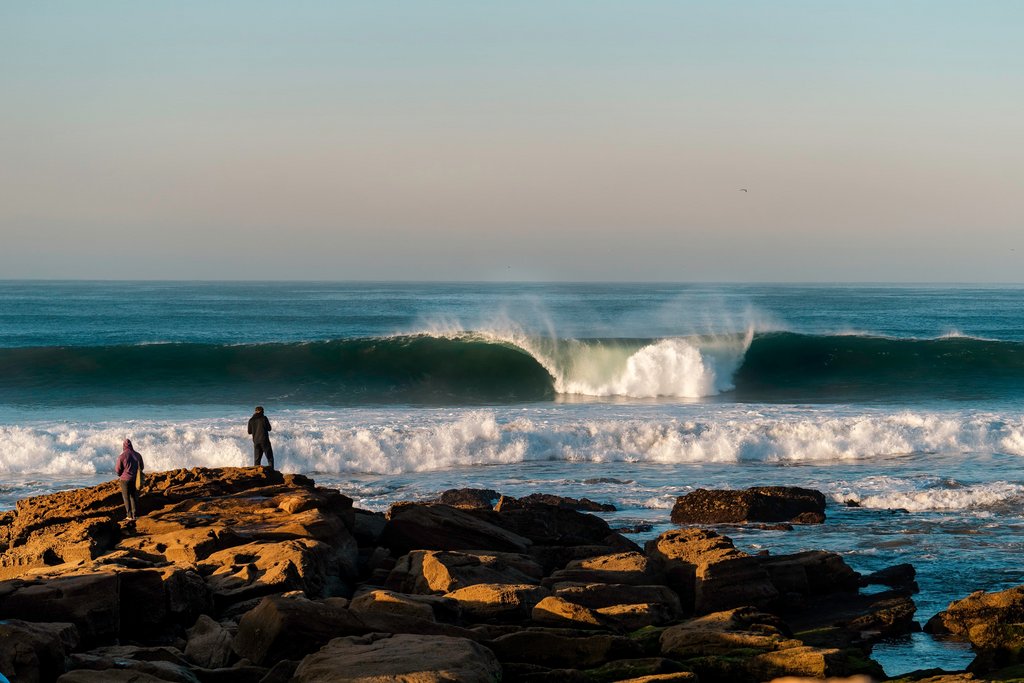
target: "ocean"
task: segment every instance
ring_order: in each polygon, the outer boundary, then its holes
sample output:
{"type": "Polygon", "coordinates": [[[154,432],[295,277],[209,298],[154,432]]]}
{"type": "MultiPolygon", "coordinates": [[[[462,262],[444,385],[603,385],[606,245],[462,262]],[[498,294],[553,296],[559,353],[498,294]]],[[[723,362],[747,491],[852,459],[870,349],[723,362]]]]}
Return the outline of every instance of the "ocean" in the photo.
{"type": "MultiPolygon", "coordinates": [[[[151,469],[252,464],[245,424],[255,404],[267,407],[278,468],[308,474],[354,498],[358,507],[383,511],[394,501],[428,498],[450,487],[488,487],[513,496],[539,491],[612,502],[619,510],[605,515],[613,526],[652,525],[652,531],[630,535],[640,543],[671,527],[668,514],[676,497],[697,488],[797,485],[823,490],[829,501],[828,522],[787,532],[728,529],[740,549],[778,553],[820,548],[838,552],[859,572],[910,561],[918,570],[920,622],[974,590],[1000,590],[1024,581],[1024,287],[850,285],[94,282],[0,281],[0,509],[12,508],[17,498],[109,480],[122,439],[129,436],[151,469]]],[[[927,666],[961,669],[973,658],[968,647],[917,634],[881,643],[874,654],[891,675],[927,666]]]]}

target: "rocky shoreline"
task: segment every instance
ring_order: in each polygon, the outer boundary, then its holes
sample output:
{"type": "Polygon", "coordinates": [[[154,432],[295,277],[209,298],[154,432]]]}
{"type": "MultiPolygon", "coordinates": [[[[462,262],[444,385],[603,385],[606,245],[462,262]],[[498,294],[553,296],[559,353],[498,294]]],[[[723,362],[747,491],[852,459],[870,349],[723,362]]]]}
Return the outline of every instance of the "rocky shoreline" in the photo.
{"type": "MultiPolygon", "coordinates": [[[[141,519],[127,523],[116,483],[26,499],[0,517],[0,671],[14,683],[117,681],[300,683],[319,681],[403,681],[649,683],[659,682],[746,683],[786,677],[885,680],[881,667],[871,659],[872,646],[882,638],[916,631],[914,567],[901,564],[865,578],[828,550],[750,555],[734,547],[721,524],[758,524],[771,530],[824,521],[825,497],[807,489],[759,487],[742,491],[696,491],[678,500],[671,519],[682,526],[639,546],[594,514],[610,507],[597,502],[537,494],[514,500],[491,490],[448,491],[435,502],[396,503],[386,515],[353,508],[352,500],[305,477],[255,468],[195,469],[153,473],[143,489],[141,519]]],[[[999,593],[976,593],[952,604],[924,627],[932,634],[971,641],[977,655],[968,672],[920,671],[898,679],[943,682],[1024,678],[1024,586],[999,593]]]]}

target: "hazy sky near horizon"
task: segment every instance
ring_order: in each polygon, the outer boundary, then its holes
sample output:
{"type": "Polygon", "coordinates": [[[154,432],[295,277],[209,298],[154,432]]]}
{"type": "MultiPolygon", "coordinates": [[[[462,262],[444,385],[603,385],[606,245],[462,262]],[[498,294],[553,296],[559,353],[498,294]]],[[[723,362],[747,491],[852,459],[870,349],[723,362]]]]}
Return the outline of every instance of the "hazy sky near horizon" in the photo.
{"type": "Polygon", "coordinates": [[[497,2],[332,2],[4,2],[0,11],[0,278],[857,281],[1024,281],[1024,3],[1008,0],[607,2],[602,0],[497,2]]]}

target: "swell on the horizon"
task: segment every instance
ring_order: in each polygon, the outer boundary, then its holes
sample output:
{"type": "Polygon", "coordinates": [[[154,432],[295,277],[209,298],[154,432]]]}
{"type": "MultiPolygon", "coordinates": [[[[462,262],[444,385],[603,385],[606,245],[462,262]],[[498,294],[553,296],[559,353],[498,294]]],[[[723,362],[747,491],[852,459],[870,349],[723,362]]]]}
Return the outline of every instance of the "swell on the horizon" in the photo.
{"type": "Polygon", "coordinates": [[[899,339],[858,335],[810,335],[787,332],[748,333],[645,339],[563,339],[515,333],[483,332],[436,333],[310,342],[224,345],[189,343],[0,349],[0,405],[92,405],[248,403],[255,400],[295,406],[376,403],[492,404],[554,400],[557,396],[698,399],[722,394],[739,401],[884,401],[897,398],[964,399],[1021,396],[1024,391],[1024,343],[948,336],[935,339],[899,339]]]}

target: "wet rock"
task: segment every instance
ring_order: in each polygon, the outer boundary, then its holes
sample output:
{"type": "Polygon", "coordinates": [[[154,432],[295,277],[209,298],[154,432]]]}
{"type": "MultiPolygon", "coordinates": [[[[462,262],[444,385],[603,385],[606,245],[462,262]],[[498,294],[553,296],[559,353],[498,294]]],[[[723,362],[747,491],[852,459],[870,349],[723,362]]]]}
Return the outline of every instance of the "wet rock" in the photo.
{"type": "Polygon", "coordinates": [[[968,669],[977,674],[984,674],[1010,665],[1024,663],[1024,585],[997,592],[976,591],[963,599],[954,601],[943,611],[938,613],[926,623],[924,630],[933,634],[950,635],[970,642],[977,656],[968,669]]]}
{"type": "Polygon", "coordinates": [[[520,498],[514,498],[507,496],[501,496],[494,509],[500,512],[516,509],[525,509],[540,506],[550,506],[570,510],[585,512],[616,512],[616,506],[609,504],[599,503],[586,498],[579,499],[542,493],[534,493],[520,498]]]}
{"type": "Polygon", "coordinates": [[[404,554],[414,550],[492,550],[506,552],[525,553],[532,543],[528,538],[476,516],[469,511],[461,510],[444,505],[404,503],[392,506],[388,513],[388,521],[381,537],[381,543],[397,554],[404,554]]]}
{"type": "Polygon", "coordinates": [[[715,524],[749,522],[769,522],[820,523],[825,519],[825,498],[823,494],[814,490],[795,487],[769,487],[751,487],[745,490],[718,490],[698,489],[677,499],[671,514],[671,520],[678,524],[715,524]]]}
{"type": "Polygon", "coordinates": [[[463,683],[492,683],[500,679],[502,668],[492,652],[472,640],[440,636],[394,635],[377,633],[361,637],[345,637],[334,639],[319,651],[304,658],[292,678],[293,683],[309,683],[325,681],[346,681],[352,683],[377,683],[381,681],[398,680],[420,683],[438,683],[456,681],[463,683]]]}
{"type": "Polygon", "coordinates": [[[482,509],[491,510],[501,497],[500,493],[492,489],[460,488],[446,490],[440,496],[428,502],[437,503],[461,509],[482,509]]]}
{"type": "Polygon", "coordinates": [[[916,571],[912,564],[904,563],[885,568],[863,577],[860,582],[860,586],[877,585],[884,585],[896,588],[907,587],[916,591],[917,587],[916,582],[916,571]]]}
{"type": "Polygon", "coordinates": [[[837,592],[856,592],[861,582],[861,576],[846,564],[839,554],[831,552],[815,550],[792,554],[761,557],[757,557],[760,566],[766,570],[772,583],[780,594],[819,595],[837,592]]]}
{"type": "MultiPolygon", "coordinates": [[[[492,523],[529,540],[536,545],[571,546],[578,545],[611,545],[609,538],[613,533],[605,520],[593,515],[556,506],[536,503],[527,507],[513,507],[509,509],[498,507],[496,512],[489,513],[478,511],[473,512],[479,516],[485,516],[492,523]]],[[[620,540],[635,549],[635,545],[626,539],[620,540]]]]}

